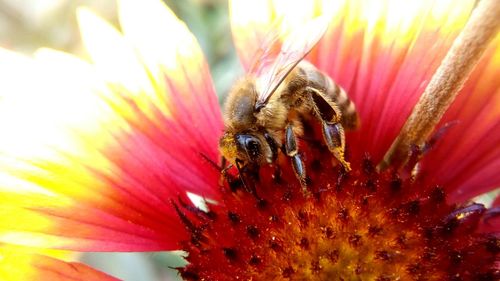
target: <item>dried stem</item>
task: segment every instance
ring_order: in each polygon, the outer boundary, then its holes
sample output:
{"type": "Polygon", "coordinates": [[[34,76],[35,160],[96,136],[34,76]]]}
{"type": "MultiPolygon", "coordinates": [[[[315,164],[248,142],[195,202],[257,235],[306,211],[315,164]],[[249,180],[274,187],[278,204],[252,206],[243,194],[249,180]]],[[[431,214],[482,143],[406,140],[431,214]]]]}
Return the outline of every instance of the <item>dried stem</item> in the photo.
{"type": "Polygon", "coordinates": [[[432,78],[397,137],[384,157],[383,161],[379,164],[379,168],[383,169],[389,166],[400,167],[405,164],[408,159],[411,145],[417,145],[421,147],[428,138],[448,108],[455,98],[484,52],[489,42],[496,36],[500,26],[500,4],[498,0],[481,0],[478,4],[464,28],[455,40],[446,56],[432,78]]]}

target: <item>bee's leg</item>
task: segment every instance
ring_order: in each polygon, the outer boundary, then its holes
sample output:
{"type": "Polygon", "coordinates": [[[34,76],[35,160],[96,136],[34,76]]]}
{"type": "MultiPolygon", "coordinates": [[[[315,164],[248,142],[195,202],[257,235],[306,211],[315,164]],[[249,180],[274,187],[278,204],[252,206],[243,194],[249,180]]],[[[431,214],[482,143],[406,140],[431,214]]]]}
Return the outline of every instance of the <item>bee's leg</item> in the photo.
{"type": "Polygon", "coordinates": [[[272,154],[272,162],[275,162],[277,158],[278,154],[278,146],[276,142],[271,135],[267,132],[265,132],[264,135],[265,139],[269,146],[271,150],[272,154]]]}
{"type": "Polygon", "coordinates": [[[306,173],[305,166],[298,152],[297,143],[296,137],[293,131],[291,123],[286,126],[285,137],[285,146],[286,154],[291,158],[294,171],[302,186],[304,192],[307,192],[306,185],[306,173]]]}
{"type": "Polygon", "coordinates": [[[322,124],[322,130],[324,139],[330,151],[334,156],[342,165],[347,172],[351,171],[350,163],[345,160],[345,136],[343,126],[339,123],[329,123],[321,120],[322,124]]]}
{"type": "Polygon", "coordinates": [[[351,171],[350,164],[345,159],[345,136],[344,129],[341,123],[341,113],[337,106],[324,95],[320,90],[308,86],[308,90],[313,104],[313,110],[316,117],[321,121],[323,137],[328,148],[334,156],[343,166],[346,171],[351,171]]]}
{"type": "MultiPolygon", "coordinates": [[[[273,178],[276,183],[279,183],[281,180],[281,170],[277,161],[276,161],[278,157],[278,149],[280,149],[278,145],[272,136],[267,132],[263,134],[271,150],[272,154],[272,159],[267,160],[269,163],[273,163],[274,169],[273,178]],[[270,162],[268,161],[271,160],[270,162]]],[[[282,148],[283,153],[284,152],[284,148],[282,148]]]]}

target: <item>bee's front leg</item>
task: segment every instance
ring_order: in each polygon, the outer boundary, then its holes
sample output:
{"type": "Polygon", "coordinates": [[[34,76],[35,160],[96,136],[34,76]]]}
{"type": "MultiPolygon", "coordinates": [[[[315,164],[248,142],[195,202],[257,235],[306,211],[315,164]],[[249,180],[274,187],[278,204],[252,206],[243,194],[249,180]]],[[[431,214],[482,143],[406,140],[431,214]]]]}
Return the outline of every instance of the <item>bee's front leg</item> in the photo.
{"type": "Polygon", "coordinates": [[[286,154],[290,157],[292,161],[292,165],[295,173],[300,182],[304,192],[307,192],[306,185],[306,172],[304,163],[299,154],[297,144],[297,139],[293,131],[292,125],[288,124],[285,130],[285,148],[286,154]]]}

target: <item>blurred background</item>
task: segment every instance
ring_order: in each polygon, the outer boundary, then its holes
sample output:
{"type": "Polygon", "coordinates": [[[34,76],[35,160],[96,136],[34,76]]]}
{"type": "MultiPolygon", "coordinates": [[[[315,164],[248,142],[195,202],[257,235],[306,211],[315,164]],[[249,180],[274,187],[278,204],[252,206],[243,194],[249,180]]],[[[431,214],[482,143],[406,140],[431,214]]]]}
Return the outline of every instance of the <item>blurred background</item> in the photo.
{"type": "MultiPolygon", "coordinates": [[[[81,42],[75,15],[75,9],[80,6],[88,7],[99,15],[119,28],[115,0],[0,0],[0,46],[9,49],[24,53],[29,55],[42,46],[65,51],[86,58],[86,55],[81,42]]],[[[197,38],[204,52],[210,66],[218,94],[224,94],[231,85],[236,76],[240,75],[241,71],[232,42],[229,25],[227,0],[163,0],[187,25],[197,38]]]]}
{"type": "MultiPolygon", "coordinates": [[[[118,23],[115,0],[0,0],[0,47],[9,49],[29,55],[42,46],[68,52],[82,57],[87,58],[81,42],[76,20],[75,9],[80,6],[86,6],[108,21],[118,27],[118,23]]],[[[229,27],[227,1],[221,0],[163,0],[167,5],[185,22],[197,38],[203,50],[208,61],[219,97],[224,97],[232,83],[242,72],[232,44],[231,34],[229,27]]],[[[186,263],[181,257],[182,253],[86,253],[74,258],[121,279],[135,281],[164,280],[181,280],[172,268],[182,266],[186,263]]]]}

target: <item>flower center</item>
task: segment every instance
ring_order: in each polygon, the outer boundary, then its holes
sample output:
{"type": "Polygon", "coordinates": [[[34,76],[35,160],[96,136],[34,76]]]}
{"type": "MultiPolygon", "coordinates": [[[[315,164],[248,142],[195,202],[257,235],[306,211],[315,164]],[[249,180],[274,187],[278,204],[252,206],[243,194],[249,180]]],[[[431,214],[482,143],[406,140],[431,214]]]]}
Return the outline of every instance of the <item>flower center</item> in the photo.
{"type": "Polygon", "coordinates": [[[476,233],[477,225],[484,216],[485,208],[478,204],[460,208],[446,204],[444,190],[437,186],[431,187],[421,186],[414,178],[402,179],[394,172],[377,173],[370,159],[351,160],[353,170],[348,174],[343,172],[330,154],[321,149],[312,148],[303,152],[309,177],[308,187],[310,194],[304,194],[287,159],[282,156],[276,165],[262,168],[259,175],[246,176],[245,185],[255,185],[256,195],[246,191],[236,174],[221,187],[223,201],[216,205],[210,205],[210,212],[204,212],[184,206],[178,207],[178,212],[191,234],[191,240],[182,242],[182,248],[188,252],[189,265],[179,270],[183,278],[190,280],[449,280],[494,280],[499,274],[494,265],[500,246],[497,238],[476,233]]]}

